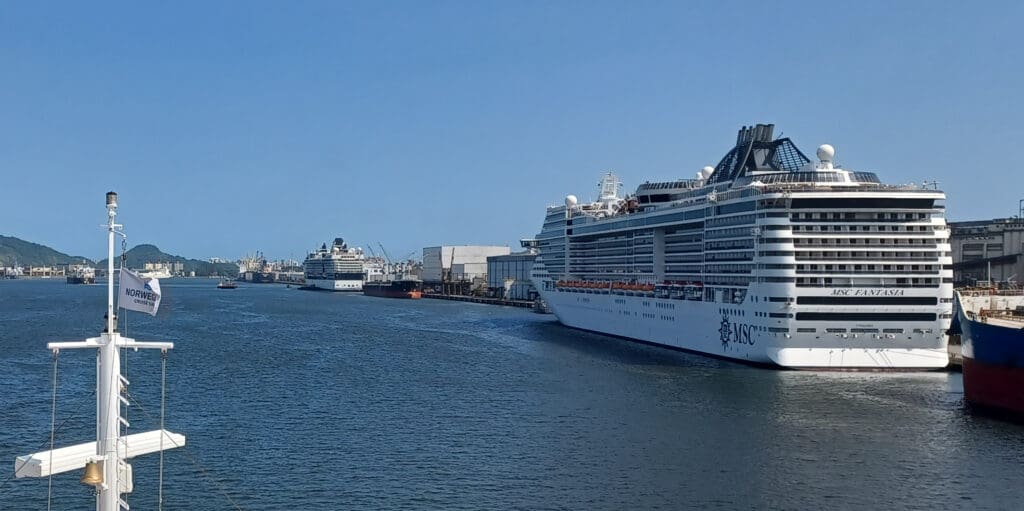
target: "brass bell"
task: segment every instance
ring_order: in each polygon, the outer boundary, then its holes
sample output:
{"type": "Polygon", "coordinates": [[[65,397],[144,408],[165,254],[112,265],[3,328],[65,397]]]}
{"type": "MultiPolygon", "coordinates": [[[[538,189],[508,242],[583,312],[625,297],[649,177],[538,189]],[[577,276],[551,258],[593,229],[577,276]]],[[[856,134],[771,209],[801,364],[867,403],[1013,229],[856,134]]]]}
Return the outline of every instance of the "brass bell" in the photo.
{"type": "Polygon", "coordinates": [[[95,461],[90,461],[86,463],[84,473],[80,481],[83,484],[96,486],[103,483],[103,474],[101,462],[95,461]]]}

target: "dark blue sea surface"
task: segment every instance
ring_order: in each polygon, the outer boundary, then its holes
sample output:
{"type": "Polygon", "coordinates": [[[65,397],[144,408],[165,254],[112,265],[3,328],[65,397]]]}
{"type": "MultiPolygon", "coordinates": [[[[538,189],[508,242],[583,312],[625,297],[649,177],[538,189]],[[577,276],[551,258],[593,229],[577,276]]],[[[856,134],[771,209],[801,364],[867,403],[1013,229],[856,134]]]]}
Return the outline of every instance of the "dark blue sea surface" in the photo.
{"type": "MultiPolygon", "coordinates": [[[[217,290],[215,280],[162,281],[164,300],[158,317],[131,313],[126,334],[134,339],[175,341],[167,362],[167,428],[187,435],[188,447],[166,451],[163,508],[183,510],[486,509],[974,509],[1018,509],[1024,499],[1024,427],[965,413],[959,373],[820,373],[771,370],[744,366],[561,327],[551,317],[519,309],[431,300],[412,301],[304,291],[273,285],[241,285],[237,290],[217,290]]],[[[102,328],[106,286],[69,286],[60,281],[0,281],[0,459],[7,479],[16,456],[49,448],[53,361],[44,344],[96,336],[102,328]]],[[[57,446],[94,439],[95,351],[63,351],[58,358],[57,446]]],[[[142,351],[127,355],[131,393],[143,406],[129,409],[130,433],[158,428],[160,404],[160,353],[142,351]]],[[[46,479],[10,479],[0,487],[0,509],[46,509],[46,479]]],[[[156,509],[158,455],[134,459],[135,491],[127,497],[133,509],[156,509]]],[[[77,472],[54,477],[53,509],[91,509],[94,499],[77,472]]]]}

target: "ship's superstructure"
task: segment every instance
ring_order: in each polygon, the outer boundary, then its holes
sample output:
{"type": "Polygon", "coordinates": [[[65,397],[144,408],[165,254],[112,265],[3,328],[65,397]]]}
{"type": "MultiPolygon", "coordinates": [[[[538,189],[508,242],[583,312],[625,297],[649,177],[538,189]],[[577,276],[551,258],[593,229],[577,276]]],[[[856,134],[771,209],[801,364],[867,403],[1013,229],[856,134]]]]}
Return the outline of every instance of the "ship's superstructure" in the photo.
{"type": "Polygon", "coordinates": [[[66,278],[66,282],[70,284],[95,284],[95,269],[86,264],[76,264],[69,266],[66,278]]]}
{"type": "Polygon", "coordinates": [[[336,238],[329,249],[325,244],[315,251],[309,254],[304,263],[304,276],[307,287],[323,289],[333,291],[361,291],[364,280],[364,256],[361,250],[357,248],[349,248],[342,238],[336,238]]]}
{"type": "Polygon", "coordinates": [[[826,144],[817,149],[818,162],[812,162],[787,138],[773,138],[773,124],[741,128],[734,148],[714,167],[706,167],[693,179],[641,184],[633,195],[620,197],[618,179],[611,173],[601,179],[599,199],[583,205],[571,194],[563,206],[549,207],[541,232],[531,241],[540,250],[531,276],[541,296],[564,325],[740,360],[796,368],[870,369],[939,368],[947,365],[946,338],[952,311],[952,264],[944,213],[944,193],[937,190],[883,184],[874,173],[845,170],[833,164],[834,149],[826,144]]]}

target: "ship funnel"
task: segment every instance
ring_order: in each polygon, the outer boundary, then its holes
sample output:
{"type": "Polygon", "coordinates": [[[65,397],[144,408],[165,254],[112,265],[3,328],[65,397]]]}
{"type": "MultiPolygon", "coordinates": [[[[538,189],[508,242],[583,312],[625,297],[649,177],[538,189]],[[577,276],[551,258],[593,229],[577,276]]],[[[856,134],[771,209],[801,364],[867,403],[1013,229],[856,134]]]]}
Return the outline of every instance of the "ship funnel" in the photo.
{"type": "Polygon", "coordinates": [[[737,147],[751,142],[771,142],[773,138],[774,124],[758,124],[751,127],[743,126],[739,131],[737,137],[737,147]]]}

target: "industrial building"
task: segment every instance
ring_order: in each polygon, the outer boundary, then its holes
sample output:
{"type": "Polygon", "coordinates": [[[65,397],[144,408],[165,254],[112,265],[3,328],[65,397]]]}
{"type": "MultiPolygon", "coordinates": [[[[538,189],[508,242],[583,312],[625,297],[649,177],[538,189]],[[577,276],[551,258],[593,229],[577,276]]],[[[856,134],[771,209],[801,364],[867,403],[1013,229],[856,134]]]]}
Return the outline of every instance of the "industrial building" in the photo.
{"type": "Polygon", "coordinates": [[[537,253],[526,253],[492,256],[487,258],[487,285],[493,297],[509,300],[532,300],[536,298],[537,293],[530,279],[530,273],[537,253]]]}
{"type": "Polygon", "coordinates": [[[957,286],[971,286],[990,281],[995,284],[1012,285],[1019,285],[1024,279],[1024,218],[1015,217],[978,221],[950,222],[954,280],[957,286]]]}
{"type": "Polygon", "coordinates": [[[508,255],[511,251],[508,246],[466,246],[447,246],[427,247],[423,249],[423,272],[422,276],[424,283],[454,282],[458,281],[471,282],[476,279],[485,279],[487,272],[487,258],[491,256],[508,255]]]}
{"type": "Polygon", "coordinates": [[[143,269],[146,271],[165,271],[172,275],[179,275],[184,273],[184,263],[180,262],[145,262],[143,269]]]}

